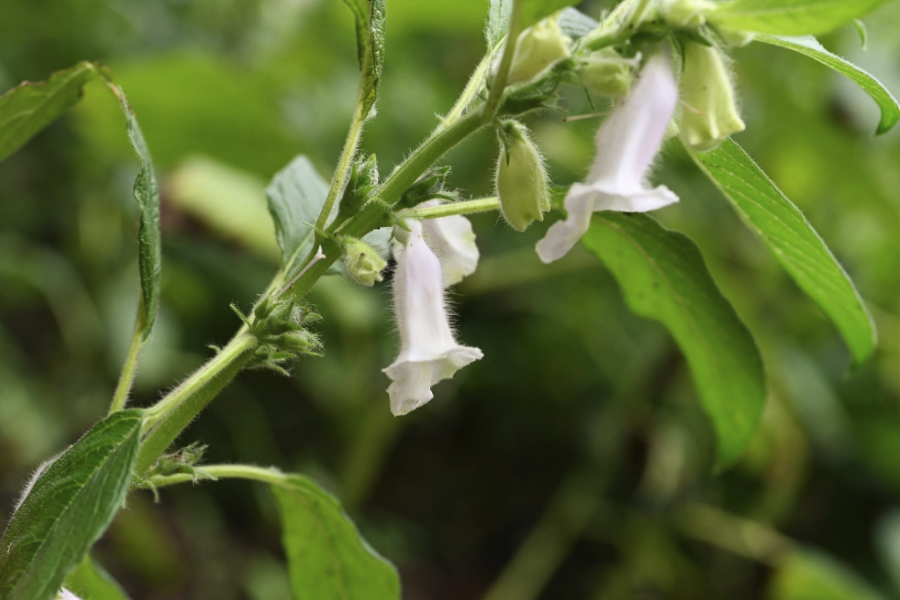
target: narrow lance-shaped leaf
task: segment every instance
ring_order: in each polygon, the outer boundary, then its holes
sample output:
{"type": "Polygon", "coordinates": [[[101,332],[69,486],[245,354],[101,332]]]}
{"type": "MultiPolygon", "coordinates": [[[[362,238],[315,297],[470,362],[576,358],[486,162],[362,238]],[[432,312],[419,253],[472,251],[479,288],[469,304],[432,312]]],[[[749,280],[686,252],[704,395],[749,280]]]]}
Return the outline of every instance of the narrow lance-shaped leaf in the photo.
{"type": "Polygon", "coordinates": [[[629,307],[637,314],[660,321],[668,328],[686,356],[704,409],[711,421],[717,440],[716,467],[721,469],[735,462],[755,431],[765,401],[766,385],[761,358],[751,334],[714,282],[697,247],[686,236],[667,230],[647,215],[603,212],[594,216],[590,229],[583,239],[584,245],[604,262],[619,282],[629,307]]]}
{"type": "Polygon", "coordinates": [[[797,207],[790,202],[747,154],[734,141],[726,140],[715,150],[703,153],[692,153],[692,157],[731,202],[744,222],[760,237],[773,252],[775,257],[806,293],[817,303],[836,325],[849,346],[856,363],[862,363],[873,353],[876,343],[875,327],[864,303],[850,279],[822,240],[797,207]]]}
{"type": "Polygon", "coordinates": [[[709,16],[711,22],[734,30],[783,35],[799,35],[827,33],[864,15],[888,0],[733,0],[719,5],[709,16]]]}
{"type": "Polygon", "coordinates": [[[307,477],[289,476],[284,485],[272,485],[272,490],[278,502],[283,524],[283,540],[288,560],[292,586],[296,599],[307,598],[319,600],[400,600],[400,582],[395,568],[371,548],[359,534],[354,524],[346,515],[338,501],[307,477]]]}
{"type": "Polygon", "coordinates": [[[104,532],[123,503],[130,484],[140,439],[142,413],[138,410],[126,410],[115,413],[97,424],[42,472],[11,520],[0,542],[0,598],[36,600],[50,600],[62,586],[65,576],[80,564],[91,547],[104,532]]]}
{"type": "Polygon", "coordinates": [[[900,105],[897,100],[885,86],[873,76],[864,70],[827,50],[812,36],[789,37],[766,35],[759,35],[755,39],[761,42],[793,50],[809,57],[829,67],[854,82],[876,102],[881,110],[881,120],[875,133],[880,134],[890,131],[900,120],[900,105]]]}
{"type": "Polygon", "coordinates": [[[84,85],[96,78],[97,72],[95,65],[88,62],[81,62],[74,66],[55,73],[46,81],[38,83],[25,82],[0,97],[0,160],[4,159],[17,150],[81,99],[84,85]]]}
{"type": "Polygon", "coordinates": [[[506,34],[509,25],[509,21],[514,0],[490,0],[487,22],[486,21],[485,35],[489,50],[493,49],[503,38],[506,34]]]}
{"type": "Polygon", "coordinates": [[[138,254],[141,285],[141,301],[139,310],[137,330],[145,341],[149,336],[157,314],[159,299],[161,266],[160,207],[159,190],[150,153],[140,127],[123,91],[119,86],[109,83],[109,87],[120,101],[126,120],[126,131],[132,146],[140,161],[140,168],[132,190],[140,210],[140,221],[138,233],[138,254]]]}
{"type": "Polygon", "coordinates": [[[88,554],[78,567],[66,577],[64,587],[75,595],[81,600],[129,600],[127,595],[122,589],[102,567],[94,562],[88,554]]]}
{"type": "Polygon", "coordinates": [[[386,9],[385,0],[344,0],[353,13],[355,20],[358,56],[361,72],[360,104],[359,108],[363,118],[368,117],[377,99],[384,56],[385,15],[386,9]]]}

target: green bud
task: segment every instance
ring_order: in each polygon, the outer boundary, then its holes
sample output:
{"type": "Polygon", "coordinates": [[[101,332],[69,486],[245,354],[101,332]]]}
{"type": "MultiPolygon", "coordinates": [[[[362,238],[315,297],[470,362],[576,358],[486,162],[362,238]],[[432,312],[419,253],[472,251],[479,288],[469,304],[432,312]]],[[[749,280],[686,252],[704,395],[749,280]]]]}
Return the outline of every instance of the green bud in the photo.
{"type": "Polygon", "coordinates": [[[633,77],[633,68],[636,62],[621,57],[618,53],[611,49],[606,49],[589,54],[585,57],[579,68],[580,79],[586,89],[593,93],[604,96],[621,97],[626,95],[629,91],[633,77]]]}
{"type": "Polygon", "coordinates": [[[747,45],[753,41],[756,33],[752,32],[735,30],[716,26],[715,30],[724,42],[730,47],[742,47],[747,45]]]}
{"type": "Polygon", "coordinates": [[[661,17],[672,25],[679,27],[700,27],[706,23],[706,14],[716,8],[716,4],[708,0],[664,0],[660,5],[658,10],[661,17]]]}
{"type": "Polygon", "coordinates": [[[342,241],[343,256],[347,272],[356,283],[366,286],[372,286],[376,281],[380,282],[384,279],[380,272],[387,266],[387,262],[368,244],[356,238],[344,237],[342,241]]]}
{"type": "Polygon", "coordinates": [[[534,220],[543,221],[543,212],[550,210],[550,199],[547,177],[542,157],[529,136],[526,128],[517,122],[512,120],[503,122],[501,126],[502,146],[496,176],[496,186],[504,218],[516,231],[524,231],[534,220]]]}
{"type": "Polygon", "coordinates": [[[696,42],[689,41],[684,44],[684,68],[680,84],[681,90],[681,100],[684,105],[681,121],[681,136],[691,148],[702,151],[713,149],[729,136],[744,129],[745,125],[739,114],[733,86],[724,56],[718,48],[704,45],[696,42]]]}
{"type": "Polygon", "coordinates": [[[550,17],[539,22],[521,33],[518,39],[515,54],[509,72],[507,81],[508,85],[530,81],[557,61],[570,56],[570,49],[571,39],[564,35],[555,17],[550,17]]]}

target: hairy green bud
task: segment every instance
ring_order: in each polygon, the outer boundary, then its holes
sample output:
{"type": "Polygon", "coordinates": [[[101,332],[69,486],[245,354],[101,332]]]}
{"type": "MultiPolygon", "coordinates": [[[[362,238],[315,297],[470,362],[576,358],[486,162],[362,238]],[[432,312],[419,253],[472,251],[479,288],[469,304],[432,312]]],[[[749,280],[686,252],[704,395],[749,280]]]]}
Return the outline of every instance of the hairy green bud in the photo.
{"type": "Polygon", "coordinates": [[[598,95],[616,97],[626,96],[629,91],[633,77],[634,60],[623,58],[615,51],[609,48],[588,55],[584,58],[579,67],[579,73],[582,83],[587,90],[598,95]]]}
{"type": "Polygon", "coordinates": [[[550,199],[547,176],[541,155],[529,136],[526,128],[518,122],[510,120],[502,123],[500,132],[502,145],[496,176],[496,187],[501,206],[501,211],[506,221],[517,231],[524,231],[534,220],[543,221],[543,212],[550,210],[550,199]]]}
{"type": "Polygon", "coordinates": [[[706,14],[716,8],[716,4],[708,0],[664,0],[659,6],[658,10],[661,17],[671,24],[678,27],[700,27],[706,23],[706,14]]]}
{"type": "Polygon", "coordinates": [[[341,240],[344,261],[347,272],[355,282],[365,286],[372,286],[376,281],[380,282],[384,279],[381,273],[387,265],[386,261],[368,244],[358,239],[350,237],[345,237],[341,240]]]}
{"type": "Polygon", "coordinates": [[[700,151],[711,150],[732,134],[743,130],[745,125],[740,116],[733,86],[724,55],[718,48],[707,46],[697,42],[689,41],[684,44],[684,68],[680,84],[681,90],[681,100],[684,105],[681,121],[681,136],[689,146],[700,151]]]}
{"type": "Polygon", "coordinates": [[[508,75],[507,83],[511,85],[532,80],[556,62],[570,56],[570,49],[571,39],[563,33],[555,17],[550,17],[539,22],[521,33],[517,41],[515,54],[508,75]]]}

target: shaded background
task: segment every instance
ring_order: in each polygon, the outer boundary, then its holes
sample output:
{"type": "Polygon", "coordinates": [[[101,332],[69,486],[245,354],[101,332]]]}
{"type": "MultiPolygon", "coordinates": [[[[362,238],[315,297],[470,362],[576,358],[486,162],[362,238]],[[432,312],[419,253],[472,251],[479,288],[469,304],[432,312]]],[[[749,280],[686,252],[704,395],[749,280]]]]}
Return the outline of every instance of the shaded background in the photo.
{"type": "MultiPolygon", "coordinates": [[[[598,261],[580,249],[551,267],[540,265],[532,249],[546,224],[518,235],[491,215],[473,217],[483,258],[478,272],[454,291],[460,340],[484,350],[485,358],[436,388],[435,401],[401,420],[390,416],[383,369],[396,352],[387,285],[365,290],[337,277],[323,280],[312,295],[322,314],[327,357],[297,363],[291,379],[264,372],[244,372],[182,438],[209,443],[209,462],[251,462],[309,474],[340,497],[368,540],[400,568],[406,599],[649,598],[844,598],[828,580],[851,568],[890,598],[900,586],[900,131],[873,140],[878,110],[865,95],[818,64],[783,50],[752,45],[734,53],[748,130],[736,137],[813,223],[857,283],[878,322],[882,349],[873,361],[851,374],[848,351],[821,311],[801,293],[675,143],[666,151],[656,177],[678,193],[682,203],[655,214],[668,226],[694,236],[726,295],[757,336],[772,384],[760,432],[739,465],[718,478],[710,474],[711,437],[682,355],[661,326],[628,313],[615,282],[598,261]],[[816,551],[817,560],[785,562],[782,535],[816,551]]],[[[297,153],[306,153],[327,179],[341,147],[356,96],[357,68],[351,14],[339,0],[55,0],[15,1],[0,5],[0,90],[89,58],[109,65],[139,116],[163,186],[164,269],[161,314],[135,383],[134,405],[146,405],[204,361],[240,325],[227,304],[248,308],[277,268],[278,253],[261,189],[297,153]]],[[[136,211],[130,190],[137,166],[127,144],[121,113],[99,84],[91,84],[81,105],[0,165],[0,510],[7,515],[31,469],[77,437],[106,412],[131,333],[137,297],[136,211]]],[[[165,488],[157,505],[149,493],[135,493],[94,554],[137,599],[289,599],[276,507],[265,486],[240,481],[165,488]]],[[[486,0],[388,0],[387,59],[376,119],[367,126],[364,144],[386,172],[431,130],[437,113],[448,110],[484,51],[482,32],[486,0]]],[[[822,40],[900,92],[900,5],[895,1],[870,14],[868,52],[850,26],[822,40]]],[[[529,121],[560,185],[578,179],[591,157],[594,119],[565,124],[553,113],[529,121]]],[[[449,155],[452,183],[468,196],[489,195],[497,141],[486,131],[449,155]]],[[[580,90],[565,101],[574,114],[591,112],[580,90]]],[[[596,17],[607,3],[586,2],[581,8],[596,17]]]]}

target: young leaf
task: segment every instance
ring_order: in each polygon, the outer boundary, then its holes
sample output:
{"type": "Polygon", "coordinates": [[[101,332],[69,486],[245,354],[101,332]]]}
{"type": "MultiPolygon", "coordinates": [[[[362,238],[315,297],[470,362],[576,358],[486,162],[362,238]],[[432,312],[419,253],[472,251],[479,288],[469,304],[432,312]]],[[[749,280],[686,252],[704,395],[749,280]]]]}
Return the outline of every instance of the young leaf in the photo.
{"type": "Polygon", "coordinates": [[[96,67],[90,62],[81,62],[74,66],[52,74],[50,78],[40,83],[25,82],[0,97],[0,160],[4,160],[81,99],[84,85],[93,80],[97,75],[96,67]]]}
{"type": "Polygon", "coordinates": [[[291,273],[297,262],[303,258],[310,248],[316,232],[310,225],[315,223],[327,195],[328,185],[315,170],[311,162],[304,155],[299,155],[287,166],[276,174],[272,181],[266,189],[269,210],[275,223],[276,235],[282,254],[283,267],[286,273],[291,273]]]}
{"type": "Polygon", "coordinates": [[[272,490],[278,502],[283,524],[283,537],[294,594],[297,599],[312,598],[319,600],[400,600],[400,582],[395,568],[371,548],[360,536],[355,526],[345,513],[337,500],[308,478],[294,475],[288,477],[286,485],[272,485],[272,490]]]}
{"type": "Polygon", "coordinates": [[[503,38],[506,34],[509,24],[513,2],[513,0],[490,0],[488,16],[485,31],[485,35],[489,50],[493,49],[503,38]]]}
{"type": "Polygon", "coordinates": [[[91,547],[104,532],[123,503],[130,484],[140,438],[142,411],[126,410],[115,413],[97,424],[42,472],[10,522],[0,541],[0,598],[36,600],[47,600],[53,598],[62,585],[67,574],[79,565],[91,547]]]}
{"type": "Polygon", "coordinates": [[[140,127],[123,91],[120,87],[108,82],[108,86],[120,101],[126,121],[126,131],[131,144],[140,161],[140,168],[134,183],[133,193],[140,210],[140,220],[138,232],[138,254],[141,285],[141,301],[139,310],[137,330],[145,341],[149,338],[157,313],[159,300],[161,263],[160,214],[160,203],[159,190],[150,153],[140,127]]]}
{"type": "Polygon", "coordinates": [[[559,18],[559,25],[563,32],[574,40],[584,37],[596,30],[601,25],[589,16],[574,8],[565,8],[562,12],[559,18]]]}
{"type": "Polygon", "coordinates": [[[900,119],[900,105],[897,100],[886,87],[872,75],[842,58],[829,52],[812,36],[791,37],[760,35],[754,39],[761,42],[793,50],[809,57],[827,66],[848,78],[858,85],[877,103],[881,110],[882,116],[876,134],[882,134],[893,128],[900,119]]]}
{"type": "Polygon", "coordinates": [[[874,351],[876,343],[875,326],[862,299],[850,279],[822,240],[802,214],[735,142],[726,139],[716,150],[703,153],[691,153],[694,160],[731,202],[743,220],[772,250],[776,258],[800,286],[823,310],[837,326],[850,348],[856,364],[864,362],[874,351]]]}
{"type": "Polygon", "coordinates": [[[716,25],[720,25],[733,30],[782,35],[799,35],[827,33],[864,15],[888,0],[732,0],[721,4],[709,14],[709,20],[716,25]]]}
{"type": "Polygon", "coordinates": [[[790,552],[778,565],[767,596],[771,600],[887,600],[884,596],[849,568],[827,555],[816,551],[801,549],[790,552]]]}
{"type": "Polygon", "coordinates": [[[128,600],[128,596],[104,569],[93,561],[87,554],[84,559],[78,567],[65,578],[64,587],[73,593],[81,600],[128,600]]]}
{"type": "Polygon", "coordinates": [[[521,3],[521,11],[520,16],[521,28],[524,29],[551,15],[556,12],[568,7],[578,4],[581,0],[513,0],[521,3]]]}
{"type": "Polygon", "coordinates": [[[685,354],[698,389],[702,406],[710,419],[717,438],[717,469],[727,467],[736,461],[754,432],[765,402],[766,386],[761,358],[751,334],[714,282],[697,247],[686,236],[667,230],[647,215],[609,212],[594,214],[591,228],[583,239],[585,246],[603,261],[619,282],[629,307],[637,314],[660,321],[668,328],[685,354]]]}
{"type": "Polygon", "coordinates": [[[368,116],[377,99],[378,89],[381,75],[384,56],[385,15],[385,0],[344,0],[353,13],[355,19],[357,43],[358,58],[362,75],[360,96],[361,110],[363,117],[368,116]]]}

